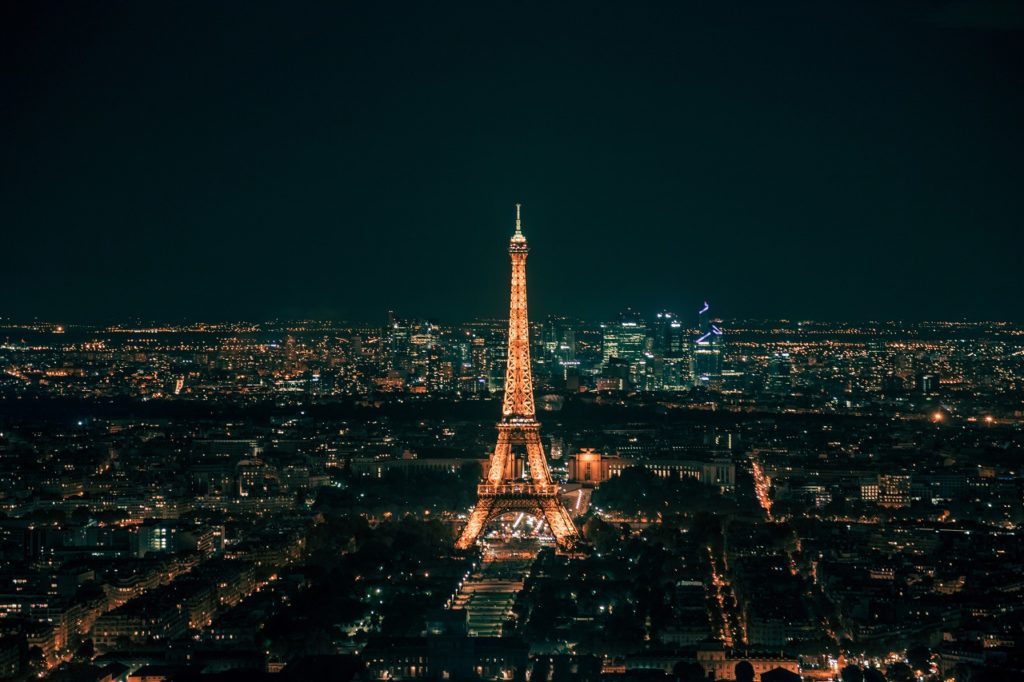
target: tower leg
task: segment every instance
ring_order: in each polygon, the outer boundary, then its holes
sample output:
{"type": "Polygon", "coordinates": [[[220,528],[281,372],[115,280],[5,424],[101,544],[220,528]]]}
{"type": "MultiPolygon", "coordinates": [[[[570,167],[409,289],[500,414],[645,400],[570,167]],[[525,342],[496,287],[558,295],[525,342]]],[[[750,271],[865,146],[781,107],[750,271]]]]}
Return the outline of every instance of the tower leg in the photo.
{"type": "Polygon", "coordinates": [[[568,512],[557,497],[547,497],[539,499],[540,509],[554,536],[559,549],[567,551],[572,549],[579,539],[578,532],[568,512]]]}
{"type": "Polygon", "coordinates": [[[455,546],[459,550],[465,550],[471,548],[478,538],[493,512],[495,505],[495,501],[493,498],[483,497],[478,500],[462,533],[455,546]]]}
{"type": "Polygon", "coordinates": [[[530,469],[530,477],[535,483],[551,484],[550,474],[541,441],[538,429],[529,429],[523,431],[523,436],[527,453],[527,459],[530,469]]]}
{"type": "Polygon", "coordinates": [[[491,457],[487,479],[490,484],[498,484],[507,478],[511,478],[514,473],[514,464],[512,454],[512,446],[509,431],[499,427],[498,437],[495,450],[491,457]]]}

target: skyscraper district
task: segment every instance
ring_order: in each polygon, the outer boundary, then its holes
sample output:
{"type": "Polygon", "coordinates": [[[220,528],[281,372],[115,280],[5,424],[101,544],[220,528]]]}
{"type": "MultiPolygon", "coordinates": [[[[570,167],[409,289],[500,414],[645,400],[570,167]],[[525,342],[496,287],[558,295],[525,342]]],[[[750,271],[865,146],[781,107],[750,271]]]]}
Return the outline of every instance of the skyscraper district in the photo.
{"type": "Polygon", "coordinates": [[[1018,538],[1024,518],[1024,327],[1008,323],[825,323],[809,321],[724,319],[703,299],[683,312],[626,310],[602,322],[555,316],[531,324],[527,307],[527,243],[518,204],[512,240],[509,319],[452,322],[387,315],[379,324],[305,321],[170,324],[137,321],[101,326],[3,320],[0,389],[0,678],[22,680],[591,680],[1016,680],[1024,667],[1024,545],[1018,538]]]}

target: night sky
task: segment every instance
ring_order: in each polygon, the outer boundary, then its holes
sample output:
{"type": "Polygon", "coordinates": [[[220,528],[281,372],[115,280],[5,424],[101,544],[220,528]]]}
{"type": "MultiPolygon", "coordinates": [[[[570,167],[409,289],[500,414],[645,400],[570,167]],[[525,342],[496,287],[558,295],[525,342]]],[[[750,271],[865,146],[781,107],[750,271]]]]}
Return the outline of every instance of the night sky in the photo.
{"type": "Polygon", "coordinates": [[[1014,1],[717,1],[640,3],[246,2],[8,2],[0,15],[0,282],[0,316],[73,322],[149,319],[264,319],[303,316],[380,321],[387,310],[450,321],[507,314],[508,256],[516,200],[523,202],[524,231],[529,239],[531,315],[558,313],[606,320],[628,304],[650,315],[663,307],[690,314],[706,299],[725,317],[844,319],[1024,319],[1024,13],[1014,1]]]}

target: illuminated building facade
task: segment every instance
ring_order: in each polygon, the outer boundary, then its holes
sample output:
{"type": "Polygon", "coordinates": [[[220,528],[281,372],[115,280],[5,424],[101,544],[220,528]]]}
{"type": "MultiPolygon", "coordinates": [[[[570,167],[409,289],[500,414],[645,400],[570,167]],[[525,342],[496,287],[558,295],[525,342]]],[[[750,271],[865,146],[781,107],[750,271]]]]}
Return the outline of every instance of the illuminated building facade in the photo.
{"type": "Polygon", "coordinates": [[[654,339],[653,348],[654,352],[664,357],[683,357],[686,351],[685,328],[676,314],[668,311],[662,311],[657,314],[654,325],[654,339]]]}
{"type": "Polygon", "coordinates": [[[575,391],[579,385],[579,369],[580,363],[576,356],[576,334],[569,321],[565,317],[549,316],[543,327],[541,341],[542,354],[541,363],[545,371],[545,378],[556,385],[575,391]]]}
{"type": "Polygon", "coordinates": [[[673,459],[639,459],[617,456],[609,456],[590,448],[585,448],[568,458],[567,466],[568,480],[573,483],[578,483],[588,486],[596,486],[622,474],[627,469],[638,467],[645,468],[661,478],[690,478],[710,486],[714,486],[725,492],[735,490],[735,466],[730,460],[716,457],[708,461],[673,459]]]}
{"type": "Polygon", "coordinates": [[[602,361],[607,364],[613,358],[624,360],[632,364],[640,362],[643,358],[647,343],[647,330],[646,325],[641,316],[630,309],[628,309],[620,314],[617,322],[602,326],[602,361]]]}
{"type": "Polygon", "coordinates": [[[882,507],[899,508],[910,506],[910,494],[911,484],[909,475],[901,474],[881,474],[878,479],[878,502],[882,507]]]}
{"type": "Polygon", "coordinates": [[[704,305],[698,313],[698,327],[700,334],[694,343],[693,366],[693,378],[695,385],[701,386],[708,385],[716,385],[721,382],[722,372],[722,329],[712,322],[709,314],[710,306],[706,301],[704,305]]]}
{"type": "Polygon", "coordinates": [[[793,359],[789,352],[775,352],[769,360],[768,369],[765,385],[766,390],[773,393],[787,393],[792,389],[793,383],[793,359]]]}
{"type": "Polygon", "coordinates": [[[603,377],[613,381],[609,386],[618,389],[623,389],[635,387],[646,388],[647,362],[650,358],[648,332],[647,326],[642,317],[630,308],[620,314],[617,322],[602,325],[602,351],[603,377]]]}

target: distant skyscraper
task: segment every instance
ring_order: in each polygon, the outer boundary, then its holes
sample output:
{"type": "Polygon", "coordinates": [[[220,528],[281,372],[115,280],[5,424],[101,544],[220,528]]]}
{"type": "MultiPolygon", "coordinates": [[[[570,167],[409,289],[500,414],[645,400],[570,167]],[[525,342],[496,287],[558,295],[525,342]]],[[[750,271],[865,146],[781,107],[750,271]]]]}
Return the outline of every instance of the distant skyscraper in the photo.
{"type": "Polygon", "coordinates": [[[571,329],[565,329],[562,338],[558,345],[556,353],[559,361],[564,364],[576,362],[576,344],[575,331],[571,329]]]}
{"type": "Polygon", "coordinates": [[[551,357],[555,356],[565,331],[568,325],[567,320],[563,317],[551,315],[547,319],[543,327],[542,334],[542,341],[543,351],[546,356],[551,357]]]}
{"type": "Polygon", "coordinates": [[[602,360],[605,364],[612,358],[617,358],[631,363],[638,362],[642,359],[646,348],[647,332],[646,326],[640,315],[629,309],[620,314],[617,322],[602,325],[602,360]]]}
{"type": "Polygon", "coordinates": [[[793,359],[789,352],[775,352],[769,361],[768,370],[766,380],[766,388],[769,392],[782,394],[787,393],[791,390],[793,383],[793,359]]]}
{"type": "Polygon", "coordinates": [[[409,343],[409,324],[399,319],[394,311],[388,311],[388,320],[385,330],[386,360],[388,370],[395,372],[404,378],[410,370],[409,343]]]}
{"type": "Polygon", "coordinates": [[[663,311],[657,314],[653,327],[652,349],[654,357],[648,359],[647,377],[654,377],[648,381],[651,388],[672,391],[684,390],[689,384],[689,357],[685,326],[674,312],[663,311]]]}
{"type": "Polygon", "coordinates": [[[683,357],[686,351],[685,328],[676,314],[668,311],[663,311],[657,314],[654,325],[653,352],[665,358],[672,358],[683,357]]]}
{"type": "Polygon", "coordinates": [[[662,389],[669,391],[678,391],[686,389],[690,386],[689,359],[684,357],[679,358],[663,358],[661,362],[661,379],[662,389]]]}
{"type": "Polygon", "coordinates": [[[576,338],[575,331],[567,318],[556,316],[549,316],[543,327],[542,334],[542,353],[541,362],[545,366],[546,378],[557,385],[564,385],[570,375],[575,373],[579,364],[576,359],[576,338]]]}
{"type": "Polygon", "coordinates": [[[437,325],[429,322],[424,322],[414,326],[409,337],[409,350],[411,373],[410,383],[426,386],[429,382],[432,388],[438,379],[432,370],[436,370],[440,359],[438,345],[440,331],[437,325]]]}
{"type": "Polygon", "coordinates": [[[482,394],[488,392],[489,360],[488,350],[484,338],[478,336],[473,338],[471,349],[471,365],[474,384],[473,393],[478,394],[482,394]]]}
{"type": "Polygon", "coordinates": [[[694,343],[693,366],[693,379],[696,386],[715,384],[720,383],[722,372],[722,329],[710,321],[710,305],[706,301],[698,313],[698,327],[700,334],[694,343]]]}
{"type": "Polygon", "coordinates": [[[609,369],[614,359],[628,365],[630,369],[630,379],[634,386],[640,383],[641,366],[645,360],[645,354],[648,349],[647,327],[641,316],[629,308],[620,314],[617,322],[602,325],[602,360],[605,370],[609,369]]]}

